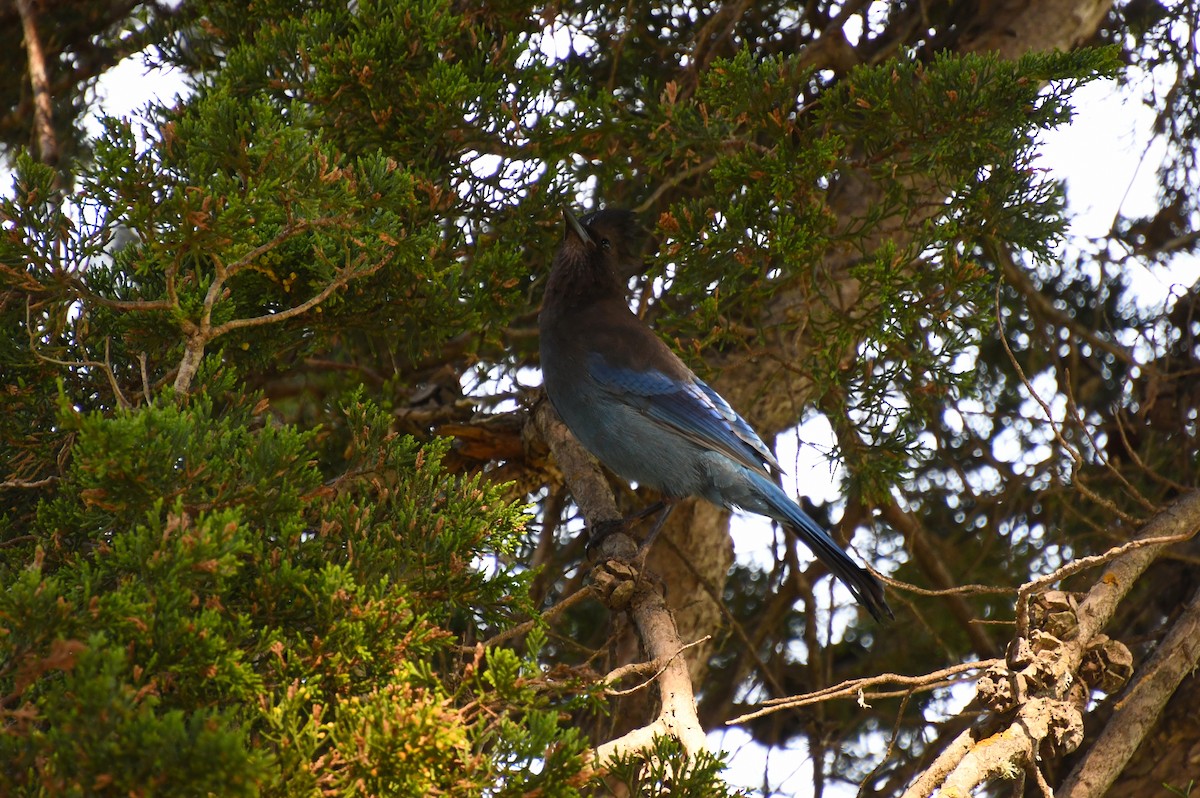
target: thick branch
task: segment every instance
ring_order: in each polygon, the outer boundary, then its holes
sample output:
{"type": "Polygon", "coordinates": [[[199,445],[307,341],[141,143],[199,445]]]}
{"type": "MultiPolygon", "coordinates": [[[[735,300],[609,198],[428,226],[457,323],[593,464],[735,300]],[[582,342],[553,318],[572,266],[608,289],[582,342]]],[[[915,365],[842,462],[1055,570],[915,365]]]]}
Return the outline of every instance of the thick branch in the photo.
{"type": "Polygon", "coordinates": [[[658,679],[661,704],[659,715],[655,721],[598,747],[595,752],[598,761],[605,762],[614,755],[646,748],[656,735],[668,734],[679,739],[687,753],[693,756],[706,749],[705,734],[699,722],[691,680],[686,659],[677,655],[685,646],[677,634],[674,622],[663,598],[661,588],[648,582],[642,582],[631,604],[630,613],[649,658],[653,661],[669,660],[658,679]]]}
{"type": "Polygon", "coordinates": [[[1106,794],[1146,736],[1157,722],[1163,709],[1184,678],[1191,674],[1200,662],[1200,591],[1197,591],[1166,637],[1143,667],[1132,686],[1119,702],[1101,734],[1069,776],[1059,793],[1062,798],[1099,798],[1106,794]]]}
{"type": "Polygon", "coordinates": [[[946,777],[938,794],[948,797],[971,795],[975,787],[985,781],[998,778],[1012,778],[1015,773],[1023,772],[1034,760],[1039,746],[1050,734],[1058,702],[1045,698],[1034,698],[1022,704],[1016,720],[999,732],[974,744],[946,777]]]}
{"type": "Polygon", "coordinates": [[[558,466],[571,490],[573,496],[589,525],[594,527],[622,519],[611,490],[600,467],[568,430],[548,401],[541,401],[533,408],[532,419],[538,432],[550,449],[558,466]]]}
{"type": "Polygon", "coordinates": [[[22,23],[27,54],[30,79],[33,93],[35,116],[35,128],[38,139],[39,151],[42,162],[54,166],[59,158],[59,150],[53,125],[52,104],[45,58],[37,29],[37,22],[32,0],[15,0],[22,23]]]}
{"type": "MultiPolygon", "coordinates": [[[[1195,535],[1200,529],[1200,490],[1196,490],[1182,496],[1153,518],[1143,528],[1137,539],[1163,538],[1163,542],[1132,549],[1113,562],[1100,581],[1092,587],[1079,608],[1079,638],[1086,643],[1103,629],[1111,619],[1119,603],[1127,594],[1136,580],[1162,553],[1169,545],[1195,535]]],[[[1074,671],[1083,657],[1085,645],[1078,645],[1070,663],[1070,671],[1074,671]]]]}
{"type": "MultiPolygon", "coordinates": [[[[604,562],[593,572],[606,578],[601,593],[607,596],[610,609],[627,608],[649,661],[664,663],[657,679],[660,702],[659,715],[653,722],[602,745],[594,752],[598,761],[603,762],[617,754],[635,751],[649,746],[655,736],[666,734],[676,737],[691,756],[705,749],[705,735],[697,715],[696,704],[687,660],[678,654],[687,647],[680,638],[672,615],[665,601],[662,586],[647,573],[639,574],[630,567],[614,568],[604,562]]],[[[591,527],[606,526],[610,528],[621,523],[621,517],[606,479],[597,464],[570,433],[546,400],[535,405],[532,415],[533,423],[551,450],[577,503],[591,527]]],[[[637,553],[637,546],[621,527],[607,535],[601,545],[602,557],[628,559],[637,553]]]]}

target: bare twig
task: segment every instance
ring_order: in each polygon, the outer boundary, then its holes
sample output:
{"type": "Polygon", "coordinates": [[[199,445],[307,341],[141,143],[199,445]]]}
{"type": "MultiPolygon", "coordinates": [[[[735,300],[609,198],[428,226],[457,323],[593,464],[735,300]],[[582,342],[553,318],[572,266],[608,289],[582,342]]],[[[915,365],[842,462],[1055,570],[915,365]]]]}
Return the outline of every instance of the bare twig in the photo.
{"type": "Polygon", "coordinates": [[[1139,489],[1130,482],[1121,471],[1114,466],[1093,433],[1091,428],[1085,421],[1079,411],[1072,385],[1070,369],[1064,365],[1063,389],[1067,399],[1067,410],[1074,418],[1082,434],[1086,437],[1091,448],[1106,470],[1125,488],[1127,493],[1146,510],[1153,512],[1156,508],[1153,502],[1144,496],[1139,489]]]}
{"type": "Polygon", "coordinates": [[[354,278],[367,276],[378,268],[378,265],[370,269],[352,272],[346,271],[341,272],[316,295],[301,304],[273,314],[265,314],[261,316],[231,320],[212,329],[210,340],[235,330],[281,322],[307,312],[325,300],[336,290],[342,287],[354,278]]]}
{"type": "Polygon", "coordinates": [[[1111,355],[1128,366],[1144,370],[1153,370],[1153,366],[1138,362],[1129,349],[1104,338],[1074,318],[1056,308],[1050,300],[1034,286],[1026,273],[1015,263],[1009,250],[1003,246],[997,245],[992,247],[993,255],[1000,266],[1006,280],[1021,294],[1025,297],[1035,311],[1058,326],[1068,330],[1090,345],[1111,355]]]}
{"type": "MultiPolygon", "coordinates": [[[[501,632],[481,644],[488,648],[500,645],[511,639],[530,632],[539,620],[543,623],[548,623],[566,610],[590,596],[594,596],[594,590],[589,586],[581,589],[561,600],[542,613],[539,619],[529,620],[501,632]]],[[[474,645],[467,650],[474,650],[474,645]]]]}
{"type": "Polygon", "coordinates": [[[1071,561],[1049,574],[1024,584],[1018,589],[1017,606],[1017,637],[1024,637],[1028,630],[1029,621],[1028,610],[1030,598],[1035,594],[1068,577],[1113,560],[1132,550],[1152,546],[1159,548],[1190,539],[1195,533],[1195,529],[1181,534],[1162,537],[1136,539],[1122,545],[1114,547],[1101,554],[1084,557],[1071,561]]]}
{"type": "Polygon", "coordinates": [[[889,737],[887,746],[883,755],[876,766],[864,777],[860,783],[856,798],[863,798],[868,785],[879,771],[886,765],[893,754],[906,711],[915,691],[905,691],[900,705],[896,713],[895,720],[889,737]]]}
{"type": "Polygon", "coordinates": [[[152,400],[152,390],[148,374],[147,361],[147,354],[141,351],[138,355],[138,359],[142,381],[143,396],[148,405],[152,400]]]}
{"type": "MultiPolygon", "coordinates": [[[[993,586],[978,584],[967,584],[950,588],[938,589],[923,588],[908,582],[881,573],[873,569],[869,569],[873,575],[889,586],[901,591],[921,596],[936,597],[954,595],[995,595],[1010,594],[1014,591],[1012,587],[993,586]]],[[[975,618],[972,623],[983,623],[984,621],[975,618]]]]}
{"type": "Polygon", "coordinates": [[[124,409],[128,409],[132,406],[121,390],[112,369],[109,353],[110,347],[110,339],[106,338],[105,343],[105,361],[82,360],[78,361],[66,361],[51,357],[42,353],[38,348],[37,333],[33,324],[32,313],[32,301],[27,296],[26,303],[26,329],[29,342],[30,352],[38,359],[44,362],[69,368],[96,368],[105,374],[119,406],[124,409]]]}
{"type": "Polygon", "coordinates": [[[1115,426],[1124,448],[1124,452],[1136,467],[1152,479],[1176,492],[1182,492],[1188,490],[1187,486],[1162,474],[1157,470],[1146,465],[1137,452],[1135,447],[1127,436],[1125,419],[1126,415],[1124,408],[1118,408],[1115,417],[1115,426]]]}
{"type": "Polygon", "coordinates": [[[285,226],[270,240],[250,250],[232,264],[224,265],[218,260],[214,260],[216,274],[206,293],[198,325],[185,319],[181,326],[187,338],[174,383],[174,390],[182,394],[188,391],[203,358],[205,349],[211,341],[232,331],[282,322],[305,313],[324,301],[335,291],[357,278],[368,276],[383,267],[383,261],[373,263],[364,268],[349,264],[336,271],[335,276],[320,292],[302,303],[282,311],[249,318],[234,319],[214,327],[211,322],[214,307],[225,294],[227,280],[260,258],[297,235],[318,228],[340,225],[343,221],[337,217],[321,217],[316,219],[296,221],[285,226]]]}
{"type": "MultiPolygon", "coordinates": [[[[1041,407],[1055,439],[1071,458],[1073,463],[1072,474],[1074,477],[1083,463],[1082,454],[1065,439],[1049,405],[1041,398],[1028,378],[1008,343],[1000,301],[1000,286],[998,282],[995,293],[996,321],[1000,341],[1009,360],[1020,380],[1036,403],[1041,407]]],[[[1089,499],[1105,509],[1116,517],[1128,523],[1138,523],[1137,519],[1122,510],[1110,500],[1097,494],[1085,485],[1080,479],[1076,478],[1074,482],[1077,490],[1089,499]]]]}
{"type": "MultiPolygon", "coordinates": [[[[913,555],[924,572],[944,590],[954,590],[956,586],[948,568],[930,542],[923,526],[917,518],[901,509],[894,499],[881,506],[882,518],[903,534],[913,555]]],[[[975,622],[975,615],[960,594],[954,592],[944,594],[948,609],[965,633],[978,654],[991,657],[997,653],[998,647],[985,628],[975,622]]]]}
{"type": "Polygon", "coordinates": [[[112,299],[95,293],[80,279],[76,275],[64,279],[77,296],[90,304],[94,304],[116,310],[137,312],[166,311],[172,310],[178,306],[178,301],[170,299],[154,300],[126,300],[112,299]]]}
{"type": "Polygon", "coordinates": [[[112,390],[117,400],[119,406],[123,409],[130,409],[132,405],[129,400],[125,397],[116,379],[115,374],[112,368],[110,350],[111,338],[105,337],[105,351],[103,365],[103,370],[106,375],[112,390]]]}
{"type": "Polygon", "coordinates": [[[899,694],[927,691],[955,681],[952,677],[972,671],[981,671],[1000,663],[1000,658],[958,664],[926,674],[915,676],[888,673],[870,677],[863,677],[842,682],[838,684],[802,695],[768,700],[762,708],[727,721],[727,725],[736,725],[785,709],[790,709],[832,700],[877,697],[884,697],[883,694],[867,693],[864,688],[879,685],[899,685],[907,688],[899,694]]]}
{"type": "Polygon", "coordinates": [[[647,199],[635,208],[635,212],[642,213],[651,208],[658,202],[661,197],[673,188],[694,177],[711,170],[719,160],[719,156],[712,156],[687,169],[675,173],[670,177],[662,181],[647,199]]]}
{"type": "Polygon", "coordinates": [[[605,694],[616,697],[629,695],[642,689],[652,683],[664,673],[668,666],[686,650],[711,640],[711,635],[706,635],[701,638],[692,642],[685,644],[670,657],[664,660],[660,659],[625,665],[612,670],[605,677],[605,683],[612,684],[629,677],[651,674],[649,678],[643,681],[634,687],[622,690],[612,689],[607,689],[605,694]]]}
{"type": "Polygon", "coordinates": [[[59,476],[49,476],[42,479],[36,480],[12,479],[0,482],[0,489],[35,489],[48,486],[55,483],[59,480],[59,476]]]}
{"type": "Polygon", "coordinates": [[[1035,782],[1044,798],[1055,798],[1053,790],[1050,786],[1037,762],[1035,761],[1029,764],[1027,771],[1032,772],[1035,778],[1035,782]]]}

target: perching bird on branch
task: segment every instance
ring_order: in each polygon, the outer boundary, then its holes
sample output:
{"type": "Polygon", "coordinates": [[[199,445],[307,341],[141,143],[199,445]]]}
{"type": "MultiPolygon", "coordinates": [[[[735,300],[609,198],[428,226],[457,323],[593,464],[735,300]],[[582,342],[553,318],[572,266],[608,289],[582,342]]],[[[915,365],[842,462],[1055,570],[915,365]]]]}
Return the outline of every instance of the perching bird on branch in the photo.
{"type": "Polygon", "coordinates": [[[697,495],[726,508],[738,508],[774,519],[804,542],[877,620],[890,615],[879,580],[855,563],[773,480],[783,469],[761,439],[721,396],[697,377],[628,307],[618,265],[636,257],[633,213],[621,210],[601,210],[578,219],[565,208],[566,233],[553,261],[540,316],[540,354],[546,392],[561,419],[587,449],[619,476],[659,491],[669,499],[697,495]]]}

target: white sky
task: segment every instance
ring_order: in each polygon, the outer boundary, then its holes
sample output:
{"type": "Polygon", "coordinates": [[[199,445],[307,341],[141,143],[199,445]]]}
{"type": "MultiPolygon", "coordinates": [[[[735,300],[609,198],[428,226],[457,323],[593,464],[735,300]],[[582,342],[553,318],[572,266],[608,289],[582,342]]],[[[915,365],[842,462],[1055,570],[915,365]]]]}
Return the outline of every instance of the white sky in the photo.
{"type": "MultiPolygon", "coordinates": [[[[1108,232],[1119,209],[1127,214],[1147,214],[1155,208],[1154,170],[1161,159],[1161,149],[1147,149],[1152,111],[1143,105],[1136,91],[1119,92],[1113,82],[1103,81],[1082,88],[1075,96],[1077,114],[1072,124],[1044,136],[1040,166],[1066,181],[1071,222],[1069,247],[1076,246],[1079,239],[1102,237],[1108,232]]],[[[733,752],[733,766],[727,775],[734,785],[761,791],[766,784],[773,796],[804,796],[811,790],[811,763],[804,749],[770,752],[752,743],[742,731],[711,733],[710,745],[733,752]]],[[[807,495],[818,503],[838,502],[839,476],[826,456],[834,441],[827,422],[818,418],[801,427],[798,435],[782,435],[777,442],[777,455],[795,481],[784,488],[807,495]],[[798,448],[800,438],[807,444],[798,448]]],[[[100,81],[101,111],[116,116],[132,116],[150,97],[171,98],[183,90],[179,73],[147,72],[137,56],[107,73],[100,81]]],[[[1152,306],[1161,303],[1174,291],[1181,291],[1200,277],[1200,258],[1179,258],[1170,272],[1152,272],[1142,267],[1134,276],[1138,300],[1152,306]]],[[[768,561],[776,534],[766,519],[743,517],[734,526],[735,549],[740,560],[768,561]]],[[[828,795],[854,795],[853,791],[828,790],[828,795]]],[[[99,125],[91,121],[88,130],[98,134],[99,125]]]]}

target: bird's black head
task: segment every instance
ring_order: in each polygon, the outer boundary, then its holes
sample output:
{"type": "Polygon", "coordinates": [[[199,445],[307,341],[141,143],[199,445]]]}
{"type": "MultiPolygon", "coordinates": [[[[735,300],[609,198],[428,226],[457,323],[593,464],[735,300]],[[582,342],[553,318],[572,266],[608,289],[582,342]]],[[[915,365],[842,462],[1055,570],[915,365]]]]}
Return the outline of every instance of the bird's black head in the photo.
{"type": "Polygon", "coordinates": [[[589,301],[608,296],[625,297],[624,280],[636,270],[640,256],[640,237],[633,212],[621,209],[605,209],[577,218],[564,207],[565,230],[563,240],[555,256],[546,292],[546,301],[569,303],[589,301]]]}

